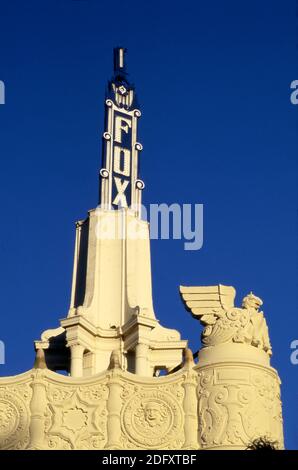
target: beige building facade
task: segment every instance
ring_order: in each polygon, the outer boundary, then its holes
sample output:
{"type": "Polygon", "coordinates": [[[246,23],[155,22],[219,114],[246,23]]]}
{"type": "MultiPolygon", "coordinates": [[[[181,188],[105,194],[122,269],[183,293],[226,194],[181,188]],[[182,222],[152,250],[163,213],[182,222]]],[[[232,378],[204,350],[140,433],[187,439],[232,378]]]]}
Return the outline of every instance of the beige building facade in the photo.
{"type": "Polygon", "coordinates": [[[279,448],[283,448],[283,434],[279,376],[270,365],[271,348],[266,320],[260,309],[263,301],[251,293],[245,297],[240,308],[234,306],[235,291],[233,287],[220,285],[210,286],[180,287],[181,298],[186,308],[203,326],[202,343],[197,362],[178,331],[161,326],[155,314],[152,297],[149,224],[141,218],[142,192],[145,186],[139,175],[139,162],[142,146],[138,139],[138,122],[141,116],[134,88],[129,82],[124,59],[126,49],[118,48],[114,50],[114,74],[109,83],[105,104],[106,108],[105,131],[103,135],[103,160],[100,172],[100,190],[99,207],[89,211],[86,219],[77,222],[70,308],[65,317],[55,326],[42,333],[40,339],[35,341],[36,361],[33,369],[17,376],[0,378],[0,449],[244,449],[254,439],[262,437],[274,441],[279,448]]]}

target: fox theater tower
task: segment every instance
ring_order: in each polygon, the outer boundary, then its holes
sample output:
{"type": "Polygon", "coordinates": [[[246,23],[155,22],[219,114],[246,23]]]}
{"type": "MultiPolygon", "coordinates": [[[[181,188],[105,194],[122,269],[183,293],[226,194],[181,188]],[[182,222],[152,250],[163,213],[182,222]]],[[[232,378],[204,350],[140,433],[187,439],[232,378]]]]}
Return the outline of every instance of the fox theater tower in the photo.
{"type": "Polygon", "coordinates": [[[262,300],[251,292],[244,298],[241,307],[234,306],[235,290],[232,286],[180,286],[181,299],[187,309],[204,327],[201,335],[202,345],[195,362],[186,340],[182,340],[179,332],[161,325],[154,310],[152,295],[149,224],[142,219],[141,202],[145,185],[138,172],[142,146],[138,138],[138,123],[141,117],[134,86],[130,82],[125,63],[125,48],[115,48],[114,53],[114,73],[108,85],[105,101],[105,127],[103,135],[102,160],[98,206],[88,212],[88,217],[76,223],[76,233],[70,307],[58,324],[58,317],[53,315],[53,324],[35,341],[36,359],[33,369],[16,376],[0,378],[0,449],[245,449],[254,439],[265,438],[276,443],[276,447],[283,448],[283,436],[279,376],[269,363],[272,352],[265,316],[261,310],[262,300]]]}

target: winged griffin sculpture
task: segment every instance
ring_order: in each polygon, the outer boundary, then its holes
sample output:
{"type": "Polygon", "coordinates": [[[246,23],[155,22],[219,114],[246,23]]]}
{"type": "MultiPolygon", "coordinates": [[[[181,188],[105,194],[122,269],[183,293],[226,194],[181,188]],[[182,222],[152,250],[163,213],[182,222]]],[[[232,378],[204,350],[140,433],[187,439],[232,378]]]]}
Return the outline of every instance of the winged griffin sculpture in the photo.
{"type": "Polygon", "coordinates": [[[263,303],[261,299],[253,294],[252,292],[243,298],[242,307],[238,308],[234,306],[234,301],[236,292],[233,286],[216,285],[203,287],[202,286],[190,287],[180,286],[180,293],[187,310],[190,311],[193,317],[200,320],[201,324],[205,327],[202,333],[202,342],[204,346],[214,346],[221,343],[234,342],[248,344],[264,350],[268,355],[272,354],[267,324],[263,313],[259,309],[263,303]]]}

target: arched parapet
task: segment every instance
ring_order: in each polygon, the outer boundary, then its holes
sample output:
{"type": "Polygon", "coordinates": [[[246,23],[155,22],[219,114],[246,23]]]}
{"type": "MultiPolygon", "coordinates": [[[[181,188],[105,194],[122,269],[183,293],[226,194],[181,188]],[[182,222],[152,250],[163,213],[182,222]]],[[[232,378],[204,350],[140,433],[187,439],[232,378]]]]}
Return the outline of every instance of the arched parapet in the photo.
{"type": "Polygon", "coordinates": [[[88,377],[71,377],[58,374],[46,368],[45,362],[39,356],[33,369],[19,376],[0,379],[0,423],[4,422],[0,436],[0,449],[61,449],[65,450],[84,449],[197,449],[197,400],[196,391],[198,383],[197,373],[193,369],[194,365],[188,354],[185,364],[179,371],[162,377],[142,377],[122,370],[119,357],[113,352],[110,367],[104,372],[88,377]]]}

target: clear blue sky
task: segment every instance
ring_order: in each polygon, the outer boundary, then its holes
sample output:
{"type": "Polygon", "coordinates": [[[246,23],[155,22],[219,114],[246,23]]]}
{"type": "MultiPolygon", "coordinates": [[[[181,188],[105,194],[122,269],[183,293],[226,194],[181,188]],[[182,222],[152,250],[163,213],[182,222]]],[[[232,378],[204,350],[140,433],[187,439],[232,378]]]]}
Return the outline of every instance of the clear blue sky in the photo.
{"type": "Polygon", "coordinates": [[[178,294],[178,284],[201,285],[221,283],[237,287],[237,303],[251,290],[263,299],[273,347],[273,366],[278,369],[282,380],[286,443],[289,448],[298,448],[298,367],[290,364],[290,342],[298,337],[297,280],[297,152],[295,140],[297,108],[290,103],[290,82],[298,78],[295,30],[295,1],[270,0],[243,2],[238,0],[188,1],[121,1],[105,2],[92,0],[0,1],[0,79],[6,83],[6,104],[0,107],[1,203],[0,262],[1,308],[0,338],[6,343],[7,364],[0,367],[0,375],[15,374],[31,367],[34,359],[33,342],[45,328],[56,326],[68,310],[74,245],[74,221],[85,217],[86,211],[97,204],[103,112],[104,89],[112,71],[112,48],[117,45],[127,46],[130,76],[136,84],[142,111],[139,139],[144,145],[142,156],[142,177],[146,184],[145,203],[203,203],[205,207],[204,247],[198,252],[184,251],[182,241],[152,241],[153,284],[156,314],[163,324],[180,329],[183,338],[189,338],[191,349],[197,350],[200,343],[200,326],[184,310],[178,294]]]}

